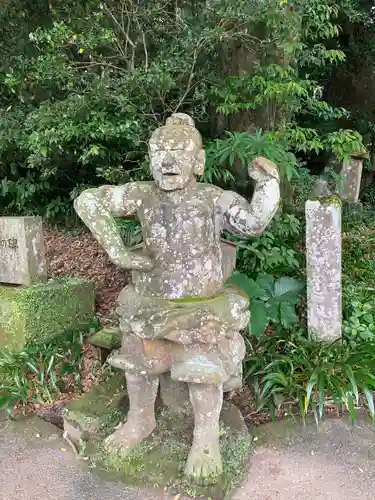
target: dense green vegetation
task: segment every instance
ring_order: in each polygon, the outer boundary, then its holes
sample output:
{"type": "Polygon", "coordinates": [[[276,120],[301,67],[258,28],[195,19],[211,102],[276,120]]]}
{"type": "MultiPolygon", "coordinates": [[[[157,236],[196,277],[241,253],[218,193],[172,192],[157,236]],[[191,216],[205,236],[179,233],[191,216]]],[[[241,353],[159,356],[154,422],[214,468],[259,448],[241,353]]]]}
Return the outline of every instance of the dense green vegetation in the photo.
{"type": "Polygon", "coordinates": [[[101,2],[88,0],[61,2],[57,0],[16,1],[4,0],[0,16],[0,179],[0,208],[7,213],[40,213],[50,219],[62,219],[71,212],[71,200],[85,187],[106,182],[116,183],[149,176],[146,142],[150,132],[173,111],[186,111],[193,115],[205,138],[208,155],[206,180],[246,190],[247,179],[244,164],[260,152],[277,161],[286,177],[294,179],[303,163],[320,154],[319,166],[324,166],[331,153],[340,160],[354,150],[361,149],[361,132],[366,145],[372,146],[372,70],[374,54],[371,2],[351,0],[256,0],[174,1],[110,0],[101,2]],[[357,57],[363,51],[368,64],[366,85],[358,78],[363,72],[363,56],[357,57]],[[354,89],[366,94],[361,102],[355,91],[346,92],[348,73],[354,89]]]}

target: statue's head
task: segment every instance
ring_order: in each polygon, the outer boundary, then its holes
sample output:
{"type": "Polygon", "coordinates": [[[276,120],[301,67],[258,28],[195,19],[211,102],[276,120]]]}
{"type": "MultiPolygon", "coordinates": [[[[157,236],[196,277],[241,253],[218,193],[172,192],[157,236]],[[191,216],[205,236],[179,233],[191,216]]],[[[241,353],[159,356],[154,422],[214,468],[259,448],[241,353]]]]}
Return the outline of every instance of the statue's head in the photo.
{"type": "Polygon", "coordinates": [[[195,177],[203,174],[205,158],[204,150],[202,148],[202,139],[199,132],[195,127],[194,121],[189,115],[181,113],[176,113],[166,120],[166,125],[155,130],[150,138],[149,149],[151,168],[154,179],[159,188],[166,191],[171,191],[185,188],[195,177]]]}

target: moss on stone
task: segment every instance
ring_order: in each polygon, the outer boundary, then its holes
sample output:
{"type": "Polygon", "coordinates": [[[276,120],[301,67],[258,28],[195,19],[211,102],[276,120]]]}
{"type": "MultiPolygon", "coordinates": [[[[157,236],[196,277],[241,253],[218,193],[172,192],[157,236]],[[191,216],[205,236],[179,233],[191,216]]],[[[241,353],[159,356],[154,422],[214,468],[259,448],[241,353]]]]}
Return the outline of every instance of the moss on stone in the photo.
{"type": "Polygon", "coordinates": [[[103,381],[91,390],[72,402],[65,408],[63,416],[64,420],[78,430],[84,440],[95,439],[98,434],[104,435],[110,432],[120,421],[124,419],[127,405],[126,402],[125,379],[123,372],[117,372],[110,375],[103,381]]]}
{"type": "Polygon", "coordinates": [[[116,454],[110,453],[100,445],[91,460],[96,464],[95,470],[119,479],[124,483],[137,486],[166,488],[172,493],[180,493],[195,497],[204,496],[218,500],[227,498],[231,490],[238,484],[246,470],[251,444],[250,434],[242,434],[222,425],[221,436],[221,448],[224,471],[216,485],[197,485],[190,482],[184,475],[184,469],[192,441],[193,425],[193,418],[183,414],[171,414],[164,408],[158,412],[157,427],[152,436],[135,448],[132,454],[124,460],[116,454]]]}
{"type": "Polygon", "coordinates": [[[338,207],[336,208],[341,208],[342,206],[342,202],[340,198],[338,196],[334,195],[329,195],[331,196],[327,196],[319,197],[318,199],[319,203],[326,205],[332,205],[338,207]]]}
{"type": "Polygon", "coordinates": [[[99,347],[110,350],[117,349],[121,346],[121,331],[117,328],[105,328],[95,333],[89,337],[88,342],[93,345],[99,347]]]}
{"type": "Polygon", "coordinates": [[[71,331],[84,331],[95,324],[94,285],[89,281],[77,279],[63,279],[46,282],[37,282],[28,287],[0,286],[0,345],[9,347],[15,350],[21,350],[26,344],[40,343],[57,336],[65,334],[71,331]]]}

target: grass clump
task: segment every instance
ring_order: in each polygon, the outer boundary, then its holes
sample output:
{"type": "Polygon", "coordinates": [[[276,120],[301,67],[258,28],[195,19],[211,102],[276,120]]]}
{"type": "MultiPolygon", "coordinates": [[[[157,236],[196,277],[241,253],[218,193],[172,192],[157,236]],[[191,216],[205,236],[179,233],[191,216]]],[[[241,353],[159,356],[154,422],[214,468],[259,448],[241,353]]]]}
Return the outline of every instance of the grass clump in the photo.
{"type": "Polygon", "coordinates": [[[63,392],[69,385],[69,391],[81,390],[81,373],[83,358],[83,349],[84,337],[82,333],[75,332],[40,344],[27,346],[20,352],[16,352],[3,348],[0,352],[0,408],[5,408],[11,416],[14,407],[36,403],[41,404],[51,404],[59,393],[63,392]]]}
{"type": "Polygon", "coordinates": [[[375,389],[375,336],[370,336],[359,341],[353,336],[347,336],[332,343],[328,343],[314,339],[309,339],[300,331],[289,333],[284,332],[263,337],[259,339],[252,339],[248,343],[248,353],[244,363],[245,378],[253,387],[258,409],[268,408],[274,417],[277,410],[286,405],[296,408],[305,424],[307,414],[313,411],[317,424],[323,416],[326,407],[333,404],[348,411],[351,420],[354,424],[358,408],[366,405],[371,417],[375,421],[373,393],[375,389]]]}

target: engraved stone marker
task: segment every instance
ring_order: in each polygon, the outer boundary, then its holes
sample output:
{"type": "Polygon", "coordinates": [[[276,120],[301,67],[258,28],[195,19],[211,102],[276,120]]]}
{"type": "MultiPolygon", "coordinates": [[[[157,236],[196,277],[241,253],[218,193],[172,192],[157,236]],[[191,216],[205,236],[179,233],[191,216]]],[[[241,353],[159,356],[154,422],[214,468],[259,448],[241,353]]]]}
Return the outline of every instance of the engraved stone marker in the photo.
{"type": "Polygon", "coordinates": [[[309,334],[316,336],[320,339],[329,341],[341,337],[342,307],[341,276],[341,209],[339,201],[334,195],[316,200],[309,200],[306,204],[306,240],[307,274],[308,327],[309,334]]]}
{"type": "Polygon", "coordinates": [[[0,217],[0,283],[19,284],[28,285],[34,279],[45,280],[47,276],[42,226],[42,221],[40,217],[0,217]]]}

